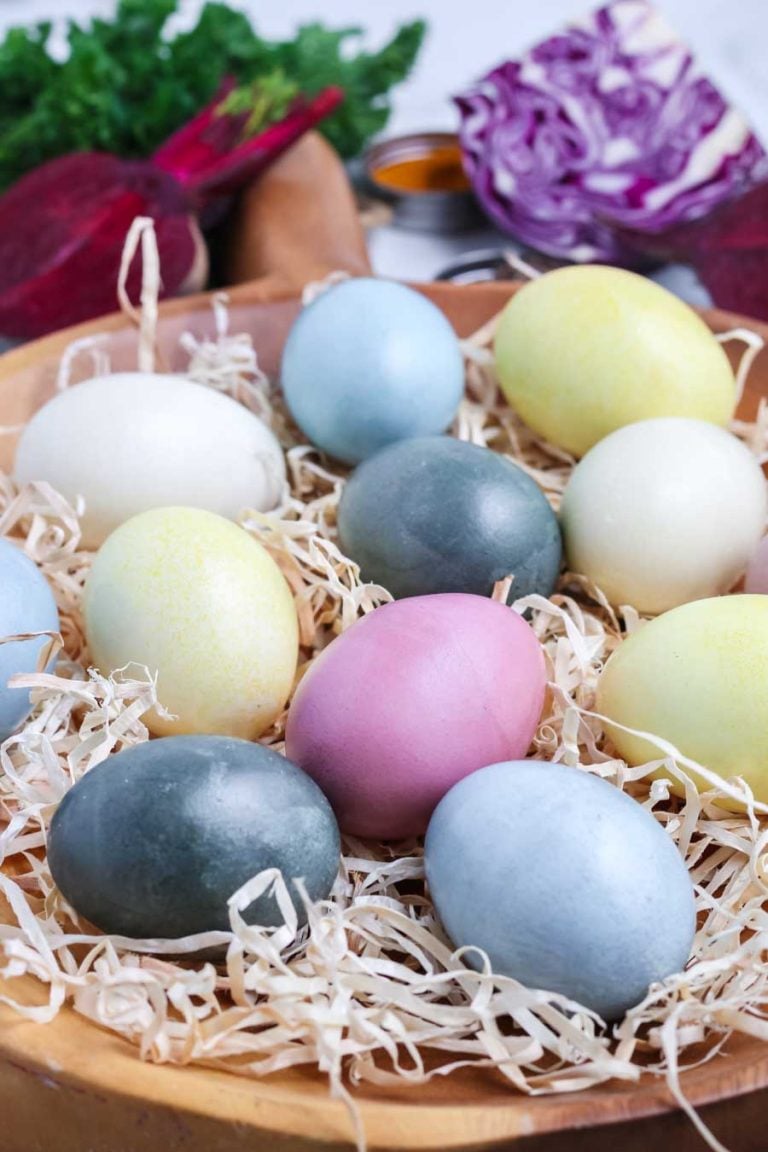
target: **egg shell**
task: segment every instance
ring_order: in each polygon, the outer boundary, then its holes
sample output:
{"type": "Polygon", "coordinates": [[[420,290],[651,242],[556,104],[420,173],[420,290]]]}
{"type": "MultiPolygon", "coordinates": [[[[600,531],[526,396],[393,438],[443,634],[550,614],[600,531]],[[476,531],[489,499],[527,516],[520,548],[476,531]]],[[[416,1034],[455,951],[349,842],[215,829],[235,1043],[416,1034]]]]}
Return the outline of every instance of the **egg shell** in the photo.
{"type": "Polygon", "coordinates": [[[16,452],[15,475],[19,484],[44,479],[73,502],[80,495],[86,503],[81,525],[84,545],[96,548],[116,527],[134,515],[154,507],[180,505],[203,508],[234,520],[245,509],[269,510],[278,503],[285,480],[285,461],[278,441],[262,421],[230,397],[180,376],[145,373],[120,373],[91,379],[60,392],[34,415],[22,433],[16,452]]]}
{"type": "Polygon", "coordinates": [[[744,589],[746,593],[768,594],[768,536],[764,536],[757,546],[749,562],[744,579],[744,589]]]}
{"type": "MultiPolygon", "coordinates": [[[[606,1020],[616,1020],[643,998],[650,984],[683,969],[688,958],[695,930],[694,892],[686,867],[669,835],[642,806],[609,783],[580,769],[536,761],[496,763],[459,782],[441,802],[430,821],[425,847],[425,863],[430,892],[443,926],[456,947],[475,946],[487,953],[494,973],[513,977],[528,987],[556,992],[597,1012],[606,1020]]],[[[469,953],[463,959],[480,967],[480,957],[469,953]]]]}
{"type": "MultiPolygon", "coordinates": [[[[339,867],[339,833],[331,808],[314,782],[284,757],[260,745],[221,736],[181,737],[146,742],[113,756],[87,773],[65,796],[54,815],[49,834],[48,859],[56,885],[78,913],[105,932],[136,938],[175,938],[211,930],[229,930],[227,900],[243,884],[264,869],[280,868],[301,919],[306,919],[293,879],[302,878],[312,900],[327,898],[339,867]]],[[[284,923],[274,896],[264,893],[243,913],[248,922],[270,926],[284,923]]]]}
{"type": "Polygon", "coordinates": [[[396,598],[442,592],[461,592],[490,595],[495,581],[514,576],[510,597],[514,599],[534,593],[550,596],[560,571],[561,537],[557,519],[539,486],[517,466],[489,449],[442,436],[405,440],[383,449],[359,466],[345,485],[337,515],[342,550],[360,565],[363,579],[385,586],[396,598]]]}
{"type": "MultiPolygon", "coordinates": [[[[746,780],[758,800],[768,802],[768,597],[759,595],[735,595],[688,603],[647,623],[620,645],[608,661],[598,683],[597,710],[616,723],[666,739],[685,756],[726,778],[740,776],[746,780]]],[[[632,765],[660,759],[664,754],[647,741],[612,727],[608,731],[619,754],[632,765]]],[[[702,778],[683,767],[701,789],[711,787],[702,778]]],[[[718,802],[727,807],[736,806],[725,800],[718,802]]],[[[659,774],[670,778],[663,768],[659,774]]]]}
{"type": "Polygon", "coordinates": [[[316,780],[332,804],[343,832],[387,840],[423,833],[435,804],[457,780],[501,755],[518,757],[528,749],[542,709],[546,683],[544,657],[530,626],[510,608],[481,597],[456,593],[404,599],[379,608],[342,633],[313,663],[297,688],[289,713],[286,734],[286,753],[316,780]]]}
{"type": "Polygon", "coordinates": [[[95,664],[105,674],[134,662],[158,673],[158,700],[176,719],[166,719],[153,710],[145,719],[151,731],[159,735],[205,733],[254,738],[263,732],[282,711],[294,680],[298,654],[298,623],[292,596],[283,575],[262,545],[233,523],[204,510],[166,507],[143,513],[120,526],[98,551],[84,589],[84,612],[87,640],[95,664]]]}
{"type": "Polygon", "coordinates": [[[736,401],[735,379],[726,355],[702,319],[684,302],[649,279],[624,270],[593,265],[558,268],[526,284],[505,307],[495,336],[495,360],[502,390],[525,422],[546,440],[579,456],[612,431],[629,423],[653,417],[676,416],[702,419],[724,427],[732,415],[736,401]]]}
{"type": "Polygon", "coordinates": [[[354,464],[386,445],[404,438],[442,432],[450,424],[464,392],[463,361],[458,341],[447,319],[428,299],[402,284],[369,278],[354,278],[328,289],[301,312],[290,333],[283,354],[281,376],[285,399],[296,422],[310,441],[337,459],[354,464]]]}
{"type": "Polygon", "coordinates": [[[683,603],[728,591],[742,574],[764,530],[768,511],[766,481],[754,455],[735,436],[706,422],[672,417],[639,422],[618,430],[600,442],[578,463],[566,487],[561,507],[561,520],[569,568],[590,577],[614,605],[631,605],[645,614],[658,614],[683,603]]]}
{"type": "MultiPolygon", "coordinates": [[[[32,560],[10,541],[0,538],[0,640],[6,637],[39,632],[58,632],[60,627],[58,612],[52,592],[45,578],[32,560]]],[[[15,731],[30,712],[30,692],[8,687],[9,678],[20,673],[34,673],[37,669],[38,660],[41,650],[49,640],[45,637],[0,644],[0,741],[4,740],[15,731]]]]}

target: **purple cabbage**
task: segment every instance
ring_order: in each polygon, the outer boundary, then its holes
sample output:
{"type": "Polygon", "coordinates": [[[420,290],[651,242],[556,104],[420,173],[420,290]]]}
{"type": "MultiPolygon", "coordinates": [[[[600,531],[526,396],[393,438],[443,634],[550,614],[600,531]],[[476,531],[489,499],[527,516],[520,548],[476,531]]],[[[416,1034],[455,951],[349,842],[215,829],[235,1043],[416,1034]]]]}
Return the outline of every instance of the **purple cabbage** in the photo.
{"type": "Polygon", "coordinates": [[[465,166],[479,200],[494,223],[526,244],[550,255],[577,261],[637,262],[638,256],[622,246],[618,228],[654,233],[701,216],[768,174],[765,150],[744,119],[699,70],[691,54],[648,0],[615,0],[580,23],[532,48],[522,59],[501,64],[456,100],[461,116],[460,136],[465,166]]]}

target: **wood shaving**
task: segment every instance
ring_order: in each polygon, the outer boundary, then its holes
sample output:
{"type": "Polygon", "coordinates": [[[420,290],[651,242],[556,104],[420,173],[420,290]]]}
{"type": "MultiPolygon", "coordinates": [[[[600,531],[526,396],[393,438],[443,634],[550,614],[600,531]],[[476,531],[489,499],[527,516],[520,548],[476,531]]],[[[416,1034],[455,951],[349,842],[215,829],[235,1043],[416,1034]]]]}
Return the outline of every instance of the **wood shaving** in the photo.
{"type": "MultiPolygon", "coordinates": [[[[91,554],[80,548],[79,513],[45,483],[18,489],[0,475],[0,533],[13,540],[38,564],[54,590],[61,616],[63,653],[55,673],[26,675],[17,682],[33,690],[34,710],[27,724],[0,747],[0,850],[7,867],[0,884],[10,915],[0,927],[1,975],[9,981],[32,974],[48,997],[0,996],[28,1020],[50,1021],[65,1005],[127,1039],[147,1061],[203,1064],[259,1076],[300,1064],[314,1065],[329,1078],[330,1090],[349,1104],[358,1148],[366,1144],[353,1089],[360,1084],[422,1083],[469,1065],[493,1068],[518,1092],[573,1092],[613,1079],[634,1082],[643,1074],[662,1076],[714,1150],[721,1147],[683,1098],[679,1070],[714,1054],[734,1031],[768,1040],[768,832],[743,784],[723,782],[700,766],[671,758],[675,750],[659,741],[659,759],[631,769],[614,754],[603,719],[593,711],[597,678],[607,658],[643,621],[629,605],[616,611],[588,581],[567,573],[551,600],[531,596],[512,607],[529,615],[546,654],[550,690],[531,753],[600,775],[633,795],[663,825],[686,859],[697,893],[698,929],[687,969],[650,988],[645,999],[612,1029],[580,1005],[492,974],[486,958],[481,971],[466,968],[436,921],[425,886],[421,844],[379,845],[347,840],[332,898],[307,907],[308,925],[300,929],[282,876],[270,871],[255,877],[229,899],[230,933],[208,933],[182,941],[132,941],[98,934],[68,907],[52,883],[44,852],[50,819],[67,788],[109,755],[149,738],[141,716],[157,702],[155,681],[147,669],[127,668],[106,677],[90,670],[80,607],[91,554]],[[273,888],[286,920],[277,930],[249,926],[241,915],[253,898],[273,888]],[[735,791],[747,799],[743,816],[717,807],[717,796],[735,791]],[[226,947],[225,964],[195,962],[193,953],[215,945],[226,947]],[[686,776],[685,765],[705,775],[711,789],[699,796],[686,776]],[[683,779],[685,799],[669,794],[670,779],[683,779]],[[650,779],[661,765],[669,779],[650,779]]],[[[275,428],[287,452],[289,482],[280,507],[272,513],[246,512],[241,524],[265,545],[281,567],[296,596],[305,666],[338,634],[391,597],[385,589],[361,583],[359,568],[339,551],[335,512],[346,475],[302,442],[280,398],[261,372],[247,335],[229,335],[224,300],[216,299],[216,335],[208,341],[182,337],[192,377],[245,403],[275,428]]],[[[452,434],[510,456],[540,484],[556,510],[574,460],[536,437],[502,401],[492,367],[492,323],[464,344],[468,386],[452,434]]],[[[768,420],[763,407],[755,424],[733,426],[760,460],[768,453],[768,420]]],[[[138,319],[143,363],[149,364],[153,311],[138,319]]],[[[96,373],[105,369],[106,345],[86,343],[96,373]]],[[[281,750],[285,715],[263,739],[281,750]]],[[[64,358],[63,383],[80,345],[64,358]]]]}

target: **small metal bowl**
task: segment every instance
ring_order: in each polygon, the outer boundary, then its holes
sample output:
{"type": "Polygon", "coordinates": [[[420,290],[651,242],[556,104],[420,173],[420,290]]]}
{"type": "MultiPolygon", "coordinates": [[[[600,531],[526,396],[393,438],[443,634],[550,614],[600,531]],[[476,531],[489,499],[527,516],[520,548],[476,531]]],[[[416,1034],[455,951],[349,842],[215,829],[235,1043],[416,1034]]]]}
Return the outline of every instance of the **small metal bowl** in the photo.
{"type": "Polygon", "coordinates": [[[445,132],[420,132],[380,141],[367,150],[363,159],[366,182],[373,195],[389,203],[393,207],[395,225],[410,230],[447,235],[456,234],[476,227],[485,220],[467,181],[467,188],[444,190],[407,190],[388,183],[376,174],[389,165],[420,160],[440,149],[460,149],[457,135],[445,132]]]}

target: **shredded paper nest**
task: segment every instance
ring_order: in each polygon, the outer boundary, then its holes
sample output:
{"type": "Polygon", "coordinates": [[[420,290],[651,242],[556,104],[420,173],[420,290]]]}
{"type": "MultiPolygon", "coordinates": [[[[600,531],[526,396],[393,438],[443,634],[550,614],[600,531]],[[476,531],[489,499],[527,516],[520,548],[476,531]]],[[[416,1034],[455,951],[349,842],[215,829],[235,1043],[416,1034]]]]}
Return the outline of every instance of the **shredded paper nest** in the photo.
{"type": "MultiPolygon", "coordinates": [[[[688,969],[651,988],[643,1001],[612,1029],[579,1005],[489,973],[466,969],[437,924],[425,885],[420,843],[382,846],[348,840],[332,898],[308,907],[308,926],[300,930],[281,875],[262,872],[230,899],[231,933],[210,933],[183,941],[132,941],[101,935],[82,923],[54,888],[45,858],[46,831],[58,802],[75,781],[110,754],[149,738],[141,717],[157,698],[153,676],[145,669],[127,668],[106,678],[89,669],[79,603],[91,556],[80,548],[77,510],[44,483],[18,490],[0,475],[0,533],[14,539],[39,565],[53,587],[61,613],[63,645],[55,675],[40,673],[17,679],[34,690],[35,710],[23,729],[0,748],[3,870],[0,883],[8,908],[0,933],[6,1002],[31,1021],[50,1022],[65,1004],[132,1043],[143,1058],[158,1062],[201,1063],[259,1076],[298,1064],[316,1065],[350,1109],[350,1137],[365,1146],[354,1090],[355,1084],[422,1083],[470,1064],[495,1069],[513,1091],[534,1093],[582,1090],[609,1079],[636,1081],[642,1073],[661,1075],[713,1149],[721,1148],[679,1091],[678,1070],[714,1056],[734,1031],[768,1039],[768,911],[768,827],[759,823],[760,806],[747,797],[747,814],[736,816],[713,803],[719,791],[745,790],[705,772],[712,789],[700,797],[689,784],[683,800],[671,796],[665,781],[649,779],[662,763],[669,778],[685,776],[660,742],[658,760],[635,769],[616,758],[593,706],[597,678],[605,660],[642,621],[631,607],[614,612],[598,589],[567,575],[551,600],[531,596],[514,607],[528,610],[546,654],[550,690],[531,753],[596,773],[631,793],[662,823],[686,860],[697,892],[698,928],[688,969]],[[278,930],[248,926],[241,915],[253,898],[272,885],[286,920],[278,930]],[[219,966],[194,959],[195,951],[225,944],[227,961],[219,966]],[[40,982],[14,984],[24,974],[40,982]]],[[[334,515],[345,477],[300,441],[278,395],[260,371],[248,336],[228,334],[226,307],[216,301],[217,336],[204,342],[183,336],[192,378],[235,396],[271,424],[287,450],[289,485],[275,513],[246,513],[241,520],[278,561],[295,594],[301,626],[302,668],[338,633],[391,597],[383,588],[361,584],[358,568],[338,550],[334,515]]],[[[508,455],[534,476],[556,508],[574,461],[537,439],[499,399],[490,350],[492,324],[465,343],[468,388],[452,432],[508,455]]],[[[768,418],[762,409],[755,424],[733,426],[761,459],[768,448],[768,418]]],[[[742,377],[758,342],[751,333],[736,333],[746,344],[742,377]]],[[[62,365],[62,388],[76,357],[95,349],[78,347],[62,365]]],[[[263,739],[281,749],[285,717],[263,739]]],[[[144,366],[152,327],[142,332],[144,366]]]]}

